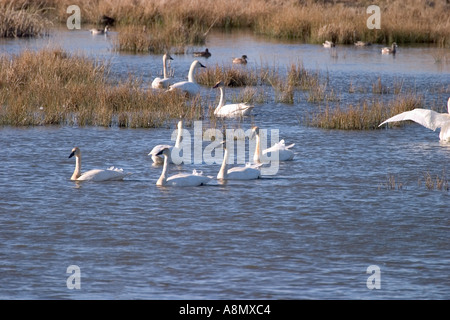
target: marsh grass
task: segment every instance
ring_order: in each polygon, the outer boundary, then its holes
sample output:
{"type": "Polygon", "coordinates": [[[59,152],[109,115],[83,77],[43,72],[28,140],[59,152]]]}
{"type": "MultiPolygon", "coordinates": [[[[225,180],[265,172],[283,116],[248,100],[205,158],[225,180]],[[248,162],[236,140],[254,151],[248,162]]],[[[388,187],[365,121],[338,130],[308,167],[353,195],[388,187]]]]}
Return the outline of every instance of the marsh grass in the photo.
{"type": "Polygon", "coordinates": [[[388,174],[386,177],[386,181],[380,185],[378,189],[380,190],[383,186],[384,189],[391,190],[402,190],[404,185],[403,183],[398,181],[394,174],[388,174]]]}
{"type": "Polygon", "coordinates": [[[199,84],[210,87],[214,86],[218,82],[222,80],[225,86],[234,87],[253,86],[257,85],[260,78],[256,70],[247,68],[243,68],[240,66],[220,66],[217,64],[213,67],[209,67],[199,72],[195,75],[195,79],[199,84]]]}
{"type": "Polygon", "coordinates": [[[24,4],[20,7],[16,8],[14,1],[8,3],[4,2],[0,3],[0,37],[9,38],[35,37],[47,35],[51,26],[51,22],[43,16],[44,9],[24,4]]]}
{"type": "MultiPolygon", "coordinates": [[[[423,177],[425,185],[428,190],[441,190],[448,191],[449,189],[449,185],[448,180],[446,176],[445,170],[443,170],[442,175],[436,174],[437,175],[433,178],[432,174],[428,171],[424,173],[424,177],[423,177]]],[[[419,186],[422,184],[422,180],[419,178],[418,182],[419,186]]]]}
{"type": "Polygon", "coordinates": [[[365,101],[361,104],[353,105],[342,107],[338,105],[333,108],[327,105],[324,110],[319,110],[319,112],[311,116],[310,125],[322,128],[329,129],[354,130],[369,130],[378,129],[378,125],[386,119],[396,114],[418,108],[422,106],[422,98],[412,94],[398,96],[393,100],[387,103],[378,100],[370,102],[365,101]]]}
{"type": "Polygon", "coordinates": [[[59,48],[54,49],[45,49],[38,52],[26,51],[12,57],[4,55],[0,57],[0,125],[26,126],[43,125],[113,126],[126,127],[154,127],[161,126],[171,119],[182,116],[189,121],[202,117],[203,107],[201,101],[194,99],[188,100],[180,93],[146,90],[140,79],[131,77],[118,83],[112,83],[109,79],[109,63],[94,61],[83,56],[70,55],[59,48]]]}

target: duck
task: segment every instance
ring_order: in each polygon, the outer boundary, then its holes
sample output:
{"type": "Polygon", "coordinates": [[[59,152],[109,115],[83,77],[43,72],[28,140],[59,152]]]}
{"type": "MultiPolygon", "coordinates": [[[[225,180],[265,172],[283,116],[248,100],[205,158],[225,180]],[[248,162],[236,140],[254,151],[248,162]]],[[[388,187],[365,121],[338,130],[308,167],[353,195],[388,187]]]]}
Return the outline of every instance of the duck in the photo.
{"type": "Polygon", "coordinates": [[[326,40],[323,44],[324,47],[327,48],[335,47],[335,43],[331,41],[326,40]]]}
{"type": "Polygon", "coordinates": [[[373,45],[369,42],[358,41],[353,44],[356,46],[369,46],[373,45]]]}
{"type": "Polygon", "coordinates": [[[109,27],[107,24],[104,29],[90,29],[91,34],[96,35],[108,34],[106,33],[109,31],[109,27]]]}
{"type": "Polygon", "coordinates": [[[295,155],[294,152],[290,149],[295,146],[295,143],[291,144],[287,146],[285,144],[285,140],[283,139],[276,143],[271,147],[264,150],[261,149],[260,129],[257,125],[252,128],[252,135],[256,136],[256,143],[255,152],[252,160],[256,163],[261,163],[263,156],[276,152],[278,153],[278,161],[292,161],[295,155]]]}
{"type": "Polygon", "coordinates": [[[225,150],[224,154],[224,158],[220,169],[217,176],[217,180],[250,180],[259,179],[261,176],[261,172],[259,167],[263,164],[255,164],[253,165],[248,163],[244,166],[228,168],[228,150],[226,146],[226,142],[224,141],[220,144],[222,144],[225,150]]]}
{"type": "Polygon", "coordinates": [[[168,162],[170,163],[174,163],[172,158],[171,155],[172,150],[176,150],[177,152],[180,148],[180,145],[182,137],[183,126],[183,122],[184,121],[180,120],[177,125],[177,136],[176,141],[174,146],[166,144],[161,144],[156,146],[150,151],[148,155],[150,155],[155,166],[156,165],[160,165],[164,164],[164,159],[165,159],[160,152],[165,149],[169,149],[171,151],[168,156],[168,162]]]}
{"type": "Polygon", "coordinates": [[[156,183],[157,186],[163,186],[186,187],[203,186],[209,183],[213,178],[209,176],[204,176],[202,172],[194,169],[192,174],[185,173],[181,173],[171,176],[167,178],[168,165],[171,152],[169,148],[164,148],[156,155],[161,156],[161,154],[164,158],[164,164],[162,172],[159,178],[156,183]]]}
{"type": "Polygon", "coordinates": [[[175,83],[171,85],[170,84],[168,91],[170,91],[179,90],[184,92],[189,95],[193,96],[199,93],[200,91],[200,87],[196,82],[194,78],[194,73],[197,68],[206,68],[204,65],[197,60],[194,60],[191,65],[189,70],[188,77],[188,81],[183,81],[175,83]]]}
{"type": "Polygon", "coordinates": [[[163,78],[159,77],[156,77],[153,81],[151,86],[156,89],[167,88],[172,84],[173,80],[173,79],[168,77],[167,72],[167,60],[173,60],[173,58],[167,53],[163,55],[163,78]]]}
{"type": "Polygon", "coordinates": [[[386,120],[379,125],[379,127],[387,123],[391,122],[395,122],[409,120],[413,121],[429,129],[434,131],[440,127],[440,132],[439,137],[440,141],[446,142],[450,142],[450,97],[447,102],[447,113],[441,113],[428,109],[418,108],[398,114],[386,120]]]}
{"type": "Polygon", "coordinates": [[[247,55],[242,55],[242,57],[238,58],[233,58],[232,63],[235,64],[247,64],[247,59],[248,59],[247,55]]]}
{"type": "Polygon", "coordinates": [[[212,55],[211,54],[208,49],[207,47],[205,50],[206,51],[194,52],[194,56],[197,57],[204,57],[208,58],[212,55]]]}
{"type": "Polygon", "coordinates": [[[255,106],[244,103],[232,104],[225,104],[224,95],[224,85],[223,81],[220,81],[215,84],[213,88],[220,88],[220,100],[218,105],[214,111],[214,115],[218,117],[241,117],[250,115],[251,112],[255,106]]]}
{"type": "Polygon", "coordinates": [[[381,54],[395,54],[396,52],[396,48],[398,47],[396,43],[397,42],[393,42],[391,46],[392,47],[384,47],[381,52],[383,53],[381,54]]]}
{"type": "Polygon", "coordinates": [[[79,147],[74,147],[71,152],[68,158],[76,157],[76,162],[75,169],[72,176],[71,175],[71,180],[76,181],[88,181],[86,180],[95,181],[100,181],[123,180],[130,173],[126,173],[121,169],[113,167],[104,170],[102,169],[93,169],[83,173],[81,173],[81,151],[79,147]]]}

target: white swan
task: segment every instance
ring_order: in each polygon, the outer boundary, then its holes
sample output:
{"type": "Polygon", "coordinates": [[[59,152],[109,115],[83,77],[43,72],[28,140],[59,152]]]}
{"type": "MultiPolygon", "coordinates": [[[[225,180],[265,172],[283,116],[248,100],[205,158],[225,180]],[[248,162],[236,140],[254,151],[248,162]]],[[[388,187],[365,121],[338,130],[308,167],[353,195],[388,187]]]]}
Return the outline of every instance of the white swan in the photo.
{"type": "Polygon", "coordinates": [[[169,91],[178,90],[180,90],[190,95],[195,95],[199,93],[200,91],[200,87],[196,82],[194,78],[194,73],[197,68],[201,67],[206,68],[204,65],[197,60],[196,60],[191,64],[190,69],[188,75],[188,81],[184,81],[175,83],[169,86],[169,91]]]}
{"type": "Polygon", "coordinates": [[[152,84],[152,88],[167,88],[173,83],[173,79],[168,77],[167,72],[167,59],[172,60],[174,59],[168,54],[164,54],[163,57],[163,78],[159,77],[157,77],[153,80],[152,84]]]}
{"type": "Polygon", "coordinates": [[[432,110],[428,109],[417,108],[413,110],[404,112],[390,118],[381,123],[379,126],[389,122],[395,122],[399,121],[410,120],[415,122],[425,127],[434,131],[438,128],[440,128],[440,133],[439,137],[441,141],[446,141],[450,142],[450,97],[447,104],[447,113],[439,113],[432,110]]]}
{"type": "Polygon", "coordinates": [[[251,112],[254,106],[243,103],[234,104],[230,104],[224,105],[225,101],[224,100],[224,84],[221,80],[213,88],[220,88],[220,100],[218,105],[214,111],[214,115],[218,117],[237,117],[248,116],[251,112]]]}
{"type": "Polygon", "coordinates": [[[331,41],[326,40],[323,44],[324,47],[327,48],[335,47],[335,44],[331,41]]]}
{"type": "Polygon", "coordinates": [[[168,163],[169,157],[171,152],[169,148],[165,148],[159,152],[158,155],[162,155],[164,158],[164,164],[162,172],[160,178],[157,180],[156,185],[161,186],[170,186],[185,187],[206,185],[213,177],[205,176],[201,173],[203,172],[198,172],[194,169],[192,174],[183,173],[177,174],[167,178],[168,163]]]}
{"type": "Polygon", "coordinates": [[[373,45],[369,42],[358,41],[353,44],[356,46],[369,46],[373,45]]]}
{"type": "Polygon", "coordinates": [[[107,24],[104,29],[90,29],[91,34],[95,35],[106,34],[107,34],[108,30],[109,30],[109,26],[107,24]]]}
{"type": "Polygon", "coordinates": [[[293,159],[295,155],[291,148],[296,144],[294,143],[287,146],[286,147],[284,139],[275,144],[271,147],[264,150],[261,149],[261,144],[259,132],[259,127],[255,126],[252,128],[252,132],[256,137],[256,145],[253,160],[256,163],[261,163],[262,156],[274,152],[278,152],[278,161],[289,161],[293,159]]]}
{"type": "Polygon", "coordinates": [[[383,48],[381,52],[383,53],[381,54],[395,54],[396,52],[396,48],[398,47],[396,43],[394,41],[391,46],[392,47],[387,47],[383,48]]]}
{"type": "Polygon", "coordinates": [[[148,155],[150,155],[154,163],[155,164],[160,165],[164,163],[164,157],[160,152],[165,149],[167,148],[171,151],[168,156],[168,161],[169,163],[173,163],[171,156],[171,153],[173,149],[179,149],[182,137],[182,131],[183,129],[182,125],[182,121],[181,119],[178,123],[177,128],[177,136],[176,141],[174,146],[172,146],[167,144],[163,144],[155,146],[149,153],[148,155]]]}
{"type": "Polygon", "coordinates": [[[259,168],[262,164],[253,165],[247,164],[243,167],[235,167],[228,169],[228,151],[226,147],[226,143],[222,142],[225,150],[224,157],[222,164],[217,176],[217,180],[250,180],[257,179],[261,177],[261,172],[259,168]]]}
{"type": "Polygon", "coordinates": [[[72,151],[68,158],[75,156],[76,158],[76,162],[75,169],[71,178],[71,180],[82,181],[90,180],[93,181],[102,181],[117,180],[121,180],[130,173],[124,173],[122,169],[111,167],[105,170],[101,169],[95,169],[87,171],[88,172],[81,173],[81,152],[79,148],[75,146],[72,151]]]}
{"type": "Polygon", "coordinates": [[[249,58],[245,55],[241,55],[243,56],[239,58],[233,58],[232,62],[234,63],[232,64],[247,64],[247,59],[249,58]]]}

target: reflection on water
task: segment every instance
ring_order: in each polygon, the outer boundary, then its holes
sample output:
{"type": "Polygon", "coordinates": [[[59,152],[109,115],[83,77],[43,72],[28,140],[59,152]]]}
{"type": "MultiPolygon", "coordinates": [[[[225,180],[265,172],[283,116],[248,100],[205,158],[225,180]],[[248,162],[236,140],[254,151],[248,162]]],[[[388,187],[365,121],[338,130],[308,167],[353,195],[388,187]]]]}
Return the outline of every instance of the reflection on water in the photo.
{"type": "MultiPolygon", "coordinates": [[[[170,128],[138,129],[58,127],[0,128],[0,217],[1,269],[0,297],[6,299],[48,298],[105,299],[449,299],[448,191],[430,190],[418,182],[426,171],[441,175],[450,157],[450,148],[439,141],[437,133],[415,124],[388,130],[360,131],[323,130],[306,126],[300,120],[306,111],[318,107],[302,99],[292,105],[268,102],[257,106],[254,118],[245,120],[240,125],[245,131],[255,124],[262,128],[277,129],[288,144],[295,143],[294,161],[281,163],[277,175],[251,181],[230,181],[197,188],[161,188],[154,186],[163,168],[153,165],[148,153],[156,144],[169,143],[175,123],[170,128]],[[133,174],[122,181],[99,183],[69,181],[75,163],[66,156],[75,145],[83,148],[83,169],[119,167],[133,174]],[[69,290],[66,286],[68,265],[78,265],[81,271],[81,290],[69,290]],[[371,290],[366,287],[367,268],[375,264],[381,269],[381,290],[371,290]],[[387,188],[386,180],[392,174],[403,186],[401,190],[387,188]]],[[[291,43],[279,43],[247,34],[212,34],[206,45],[213,55],[205,62],[209,65],[229,63],[231,56],[249,55],[248,69],[265,63],[283,66],[300,59],[309,68],[318,68],[329,73],[329,85],[343,92],[350,82],[367,87],[381,75],[390,83],[398,77],[404,80],[405,89],[412,88],[423,94],[426,101],[444,104],[450,92],[433,90],[438,87],[448,88],[450,81],[447,64],[438,69],[430,55],[434,48],[420,47],[400,47],[396,58],[380,56],[376,45],[370,48],[337,47],[337,59],[320,46],[291,43]]],[[[118,54],[111,51],[111,42],[80,31],[61,38],[63,47],[111,58],[114,74],[134,72],[150,79],[162,68],[160,56],[118,54]]],[[[195,167],[207,175],[216,176],[221,164],[188,164],[169,168],[171,172],[191,172],[195,167]]],[[[28,46],[46,45],[48,39],[20,41],[4,41],[1,52],[14,52],[28,46]]],[[[175,56],[172,66],[180,78],[184,76],[193,57],[187,54],[175,56]]],[[[365,93],[342,94],[345,103],[365,98],[365,93]]]]}

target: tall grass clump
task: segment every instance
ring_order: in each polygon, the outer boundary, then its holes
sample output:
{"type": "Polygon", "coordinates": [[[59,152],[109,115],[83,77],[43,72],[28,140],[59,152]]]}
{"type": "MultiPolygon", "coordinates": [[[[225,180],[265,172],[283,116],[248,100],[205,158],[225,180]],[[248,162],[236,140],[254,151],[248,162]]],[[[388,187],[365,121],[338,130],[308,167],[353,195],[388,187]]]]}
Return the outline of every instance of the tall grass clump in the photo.
{"type": "Polygon", "coordinates": [[[201,117],[203,112],[202,102],[198,100],[186,100],[183,94],[161,92],[145,89],[140,79],[132,78],[116,83],[109,80],[109,65],[101,61],[94,61],[82,56],[71,55],[60,49],[45,49],[37,52],[31,51],[25,51],[18,55],[10,56],[4,55],[0,57],[0,125],[24,126],[35,125],[57,125],[141,127],[154,127],[163,125],[171,119],[183,116],[187,119],[197,119],[201,117]]]}
{"type": "Polygon", "coordinates": [[[218,81],[222,81],[226,86],[233,87],[252,86],[257,84],[259,80],[259,76],[255,70],[250,70],[247,68],[241,68],[241,66],[219,66],[217,63],[215,67],[209,67],[197,73],[195,76],[196,81],[200,84],[211,87],[215,85],[218,81]]]}
{"type": "Polygon", "coordinates": [[[328,129],[355,130],[368,130],[377,129],[380,123],[392,116],[399,113],[422,107],[422,98],[409,93],[409,95],[400,96],[390,102],[386,103],[379,101],[370,102],[365,101],[361,104],[347,106],[343,108],[338,105],[333,108],[327,105],[325,109],[312,116],[310,124],[317,127],[328,129]]]}
{"type": "Polygon", "coordinates": [[[4,2],[0,3],[0,37],[9,38],[33,37],[47,35],[51,24],[49,20],[42,16],[44,10],[36,7],[23,5],[23,6],[17,9],[14,5],[14,1],[7,3],[4,2]]]}

